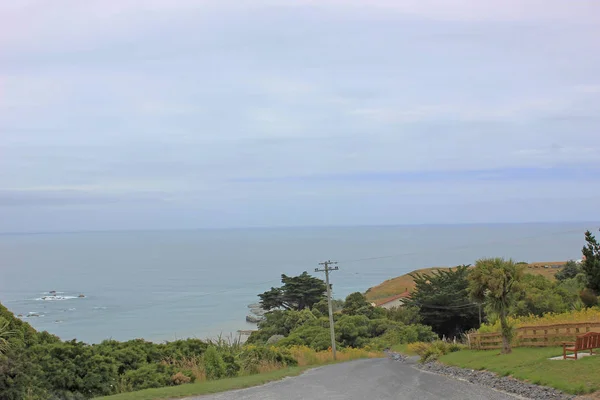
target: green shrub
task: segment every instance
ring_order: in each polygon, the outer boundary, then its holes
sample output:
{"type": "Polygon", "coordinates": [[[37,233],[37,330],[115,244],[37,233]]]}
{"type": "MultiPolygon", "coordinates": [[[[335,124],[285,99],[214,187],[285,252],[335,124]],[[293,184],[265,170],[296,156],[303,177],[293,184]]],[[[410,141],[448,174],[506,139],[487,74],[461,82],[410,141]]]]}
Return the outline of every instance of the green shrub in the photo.
{"type": "Polygon", "coordinates": [[[240,359],[244,372],[251,374],[258,373],[261,365],[266,363],[273,365],[277,364],[281,366],[293,366],[297,365],[297,361],[288,350],[279,348],[262,346],[247,346],[240,355],[240,359]]]}
{"type": "Polygon", "coordinates": [[[157,388],[165,386],[170,386],[172,383],[171,378],[174,371],[166,365],[160,364],[146,364],[137,369],[128,371],[123,376],[125,384],[133,388],[133,390],[138,390],[152,388],[157,388]]]}
{"type": "Polygon", "coordinates": [[[586,307],[593,307],[598,305],[598,297],[591,289],[585,288],[587,289],[582,290],[580,294],[580,298],[586,307]]]}
{"type": "Polygon", "coordinates": [[[209,345],[204,355],[204,365],[207,379],[219,379],[225,377],[227,373],[227,368],[225,363],[223,359],[217,350],[215,346],[209,345]]]}
{"type": "Polygon", "coordinates": [[[425,363],[437,360],[440,356],[465,349],[467,347],[461,344],[438,340],[436,341],[427,343],[423,342],[417,342],[409,345],[408,350],[417,354],[420,356],[420,362],[425,363]]]}

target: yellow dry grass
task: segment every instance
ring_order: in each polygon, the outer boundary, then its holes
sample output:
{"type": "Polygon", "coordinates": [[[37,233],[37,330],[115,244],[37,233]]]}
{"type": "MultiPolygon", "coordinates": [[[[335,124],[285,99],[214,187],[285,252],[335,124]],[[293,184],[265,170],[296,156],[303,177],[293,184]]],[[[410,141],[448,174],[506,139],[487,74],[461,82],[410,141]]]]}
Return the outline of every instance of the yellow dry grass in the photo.
{"type": "MultiPolygon", "coordinates": [[[[380,284],[369,289],[366,293],[367,300],[372,302],[400,294],[407,290],[412,292],[415,287],[415,283],[413,279],[409,274],[430,274],[438,270],[450,270],[453,268],[443,267],[431,267],[412,271],[411,273],[387,280],[380,284]]],[[[545,266],[564,265],[566,261],[555,261],[551,262],[538,262],[527,264],[526,273],[541,275],[554,281],[556,272],[560,271],[560,268],[545,268],[545,266]]]]}
{"type": "MultiPolygon", "coordinates": [[[[374,301],[401,294],[407,290],[411,292],[415,289],[415,283],[413,279],[409,274],[406,274],[401,276],[387,280],[380,284],[369,289],[366,293],[366,297],[368,301],[374,301]]],[[[423,274],[430,274],[438,270],[448,270],[452,268],[444,267],[433,267],[431,268],[426,268],[413,271],[410,274],[418,273],[423,274]]]]}
{"type": "MultiPolygon", "coordinates": [[[[307,366],[328,364],[333,362],[333,355],[331,350],[317,352],[310,348],[305,346],[294,346],[289,349],[292,355],[298,362],[298,366],[302,367],[307,366]]],[[[359,349],[348,348],[338,350],[336,353],[337,362],[342,362],[366,358],[380,358],[384,356],[383,352],[376,351],[372,351],[365,349],[359,349]]]]}
{"type": "Polygon", "coordinates": [[[193,357],[187,358],[185,357],[181,359],[169,358],[162,361],[163,364],[175,366],[178,369],[183,370],[187,370],[191,371],[195,378],[195,382],[202,382],[207,380],[203,361],[201,357],[193,357]]]}

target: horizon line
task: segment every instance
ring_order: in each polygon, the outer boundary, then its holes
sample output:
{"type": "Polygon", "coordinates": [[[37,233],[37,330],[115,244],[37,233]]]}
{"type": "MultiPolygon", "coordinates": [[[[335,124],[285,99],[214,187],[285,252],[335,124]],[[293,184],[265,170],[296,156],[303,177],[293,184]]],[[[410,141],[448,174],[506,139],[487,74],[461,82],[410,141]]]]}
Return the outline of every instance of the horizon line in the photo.
{"type": "Polygon", "coordinates": [[[600,224],[600,221],[574,220],[576,221],[533,221],[511,222],[476,222],[454,223],[426,223],[384,224],[358,224],[336,225],[295,225],[251,226],[216,227],[180,228],[126,228],[79,230],[67,230],[63,231],[59,230],[35,231],[12,231],[0,232],[0,236],[35,235],[66,234],[89,233],[113,233],[136,232],[165,232],[188,231],[219,231],[252,230],[287,229],[325,229],[348,228],[390,228],[394,227],[457,226],[505,225],[538,225],[561,224],[600,224]]]}

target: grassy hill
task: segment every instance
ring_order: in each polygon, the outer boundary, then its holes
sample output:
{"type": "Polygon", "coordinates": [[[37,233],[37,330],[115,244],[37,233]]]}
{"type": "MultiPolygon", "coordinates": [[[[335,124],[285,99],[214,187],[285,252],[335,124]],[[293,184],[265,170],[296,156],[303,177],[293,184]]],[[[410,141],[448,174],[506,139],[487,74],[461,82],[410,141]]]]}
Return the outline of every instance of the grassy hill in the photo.
{"type": "MultiPolygon", "coordinates": [[[[407,290],[412,291],[415,287],[415,283],[409,273],[401,276],[387,280],[382,283],[367,290],[366,295],[367,300],[374,301],[390,297],[402,293],[407,290]]],[[[561,266],[565,264],[565,261],[560,261],[556,262],[537,262],[528,264],[526,271],[528,273],[540,275],[553,280],[555,274],[562,268],[546,268],[546,266],[561,266]]],[[[431,267],[412,271],[410,274],[419,273],[424,274],[433,272],[437,270],[442,270],[453,269],[446,267],[431,267]]]]}

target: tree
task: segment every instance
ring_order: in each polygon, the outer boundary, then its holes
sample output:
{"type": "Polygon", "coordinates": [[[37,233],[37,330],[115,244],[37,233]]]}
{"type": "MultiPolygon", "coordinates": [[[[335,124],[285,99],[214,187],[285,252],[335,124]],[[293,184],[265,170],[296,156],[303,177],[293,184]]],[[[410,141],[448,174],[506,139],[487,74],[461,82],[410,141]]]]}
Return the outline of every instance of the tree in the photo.
{"type": "Polygon", "coordinates": [[[510,326],[507,319],[510,309],[515,306],[516,299],[520,291],[519,283],[524,273],[524,269],[522,265],[515,264],[512,260],[505,260],[501,258],[490,258],[486,259],[481,259],[476,262],[476,266],[470,273],[468,278],[469,282],[469,292],[472,299],[481,302],[485,301],[490,309],[497,314],[500,320],[503,343],[503,348],[502,353],[507,354],[511,352],[511,342],[513,334],[512,326],[510,326]]]}
{"type": "Polygon", "coordinates": [[[578,299],[578,292],[570,292],[542,275],[535,275],[525,273],[520,283],[520,291],[515,297],[515,303],[510,312],[511,315],[534,315],[541,316],[549,312],[560,313],[570,310],[572,306],[578,299]]]}
{"type": "Polygon", "coordinates": [[[479,325],[478,305],[473,303],[469,297],[468,288],[469,284],[467,278],[469,271],[469,265],[462,265],[450,270],[439,270],[429,274],[412,274],[416,287],[411,296],[405,303],[403,307],[418,307],[423,324],[431,326],[435,333],[449,337],[455,336],[479,325]]]}
{"type": "Polygon", "coordinates": [[[301,275],[294,277],[290,277],[284,274],[280,275],[283,286],[269,290],[259,295],[261,307],[265,310],[269,311],[274,309],[295,310],[302,310],[306,308],[311,308],[317,303],[327,296],[325,296],[327,288],[324,280],[310,276],[305,270],[301,275]]]}
{"type": "Polygon", "coordinates": [[[418,324],[422,322],[421,312],[420,307],[403,305],[404,306],[394,307],[388,310],[387,311],[387,316],[389,320],[400,322],[406,325],[418,324]]]}
{"type": "Polygon", "coordinates": [[[582,268],[588,278],[587,287],[597,294],[600,294],[600,245],[590,231],[586,231],[585,236],[586,246],[583,247],[582,252],[584,258],[582,268]]]}
{"type": "Polygon", "coordinates": [[[355,292],[347,296],[342,308],[342,314],[349,315],[362,315],[368,317],[369,319],[378,318],[383,318],[387,316],[387,310],[380,308],[376,308],[368,302],[363,294],[359,292],[355,292]]]}
{"type": "Polygon", "coordinates": [[[346,297],[342,310],[342,314],[356,315],[360,309],[367,307],[373,307],[367,301],[364,295],[360,292],[352,293],[346,297]]]}
{"type": "Polygon", "coordinates": [[[570,259],[564,266],[561,270],[556,273],[555,278],[559,281],[563,281],[567,279],[571,279],[576,277],[582,270],[581,266],[574,261],[570,259]]]}

